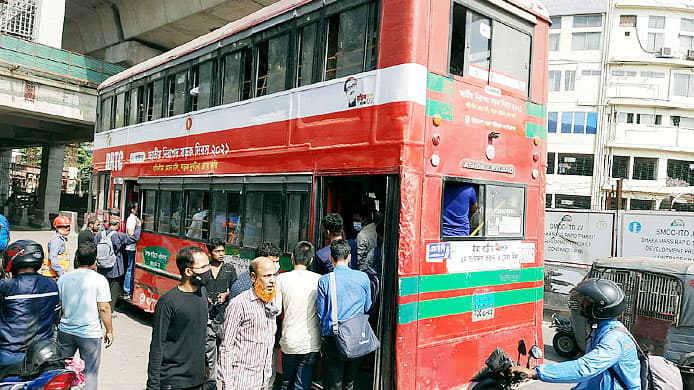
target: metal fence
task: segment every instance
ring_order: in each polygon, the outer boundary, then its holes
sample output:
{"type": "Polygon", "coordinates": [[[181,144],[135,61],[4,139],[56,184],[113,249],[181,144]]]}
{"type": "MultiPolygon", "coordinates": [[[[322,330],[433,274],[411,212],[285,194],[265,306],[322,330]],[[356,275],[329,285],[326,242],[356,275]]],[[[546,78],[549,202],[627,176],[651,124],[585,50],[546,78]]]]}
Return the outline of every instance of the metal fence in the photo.
{"type": "Polygon", "coordinates": [[[35,0],[5,0],[0,2],[0,32],[25,39],[31,40],[33,39],[37,8],[35,0]]]}

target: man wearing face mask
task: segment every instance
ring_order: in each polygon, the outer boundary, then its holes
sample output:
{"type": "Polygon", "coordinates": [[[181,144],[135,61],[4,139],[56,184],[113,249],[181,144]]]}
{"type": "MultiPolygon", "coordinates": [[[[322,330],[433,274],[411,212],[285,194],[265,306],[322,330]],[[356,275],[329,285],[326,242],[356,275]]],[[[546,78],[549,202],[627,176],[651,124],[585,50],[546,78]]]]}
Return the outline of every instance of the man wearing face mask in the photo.
{"type": "Polygon", "coordinates": [[[208,306],[207,296],[204,286],[212,278],[208,255],[201,248],[191,246],[180,249],[176,256],[176,262],[181,278],[179,285],[169,291],[159,299],[155,308],[149,357],[147,390],[176,389],[202,389],[206,372],[206,360],[205,353],[208,306]]]}
{"type": "Polygon", "coordinates": [[[220,346],[220,358],[218,374],[222,377],[225,389],[261,390],[267,388],[272,376],[272,363],[273,347],[275,343],[276,321],[279,309],[273,300],[276,292],[275,288],[277,269],[272,260],[265,257],[260,257],[253,260],[248,268],[254,287],[242,293],[230,301],[225,313],[224,332],[223,340],[220,346]]]}

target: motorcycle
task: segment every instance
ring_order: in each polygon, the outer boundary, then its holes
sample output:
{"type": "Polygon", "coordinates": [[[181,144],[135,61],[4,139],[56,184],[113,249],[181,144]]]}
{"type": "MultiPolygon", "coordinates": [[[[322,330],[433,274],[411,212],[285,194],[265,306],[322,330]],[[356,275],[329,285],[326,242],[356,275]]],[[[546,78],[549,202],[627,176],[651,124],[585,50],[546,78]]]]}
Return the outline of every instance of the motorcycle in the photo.
{"type": "Polygon", "coordinates": [[[553,346],[558,355],[565,358],[572,358],[581,352],[575,337],[573,326],[571,321],[569,318],[558,315],[556,313],[552,315],[552,322],[550,327],[555,329],[555,334],[552,341],[553,346]]]}
{"type": "MultiPolygon", "coordinates": [[[[472,390],[502,390],[513,389],[520,383],[526,379],[524,375],[511,372],[512,367],[521,365],[521,357],[527,354],[526,348],[524,340],[520,340],[518,348],[518,358],[515,363],[505,351],[497,347],[490,355],[485,362],[485,367],[478,372],[472,379],[473,385],[469,388],[472,390]]],[[[543,353],[539,346],[533,345],[529,352],[526,367],[530,368],[530,359],[542,359],[543,353]]]]}
{"type": "Polygon", "coordinates": [[[24,361],[16,365],[6,367],[0,371],[0,390],[68,390],[81,384],[83,378],[81,371],[83,364],[79,359],[66,359],[60,358],[57,345],[51,340],[40,340],[29,344],[24,361]]]}

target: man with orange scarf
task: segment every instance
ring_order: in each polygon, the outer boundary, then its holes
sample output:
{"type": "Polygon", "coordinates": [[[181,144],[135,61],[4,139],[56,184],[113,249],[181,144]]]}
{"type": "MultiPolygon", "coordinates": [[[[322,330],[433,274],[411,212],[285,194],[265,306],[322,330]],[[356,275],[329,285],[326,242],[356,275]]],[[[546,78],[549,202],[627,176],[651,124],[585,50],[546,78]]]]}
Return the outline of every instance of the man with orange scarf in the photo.
{"type": "Polygon", "coordinates": [[[266,388],[272,375],[272,359],[276,328],[276,320],[279,310],[273,300],[276,292],[275,288],[277,269],[272,260],[266,257],[258,257],[252,261],[249,267],[249,272],[254,288],[245,291],[230,301],[225,313],[224,332],[224,337],[220,347],[220,358],[218,372],[223,380],[225,389],[235,389],[258,390],[266,388]]]}

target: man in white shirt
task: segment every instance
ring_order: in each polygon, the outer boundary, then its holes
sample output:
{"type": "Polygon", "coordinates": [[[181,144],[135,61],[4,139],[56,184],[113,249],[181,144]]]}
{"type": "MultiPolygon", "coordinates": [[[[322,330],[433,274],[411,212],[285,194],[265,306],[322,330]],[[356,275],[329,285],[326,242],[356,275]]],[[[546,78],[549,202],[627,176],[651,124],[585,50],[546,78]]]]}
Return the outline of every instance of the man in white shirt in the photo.
{"type": "MultiPolygon", "coordinates": [[[[129,302],[131,301],[134,285],[134,267],[136,251],[136,243],[125,245],[126,263],[126,269],[123,286],[123,299],[129,302]]],[[[134,232],[139,220],[138,213],[138,202],[132,202],[127,205],[129,213],[126,222],[126,231],[128,235],[134,235],[134,232]]]]}
{"type": "Polygon", "coordinates": [[[113,333],[110,303],[111,299],[109,284],[106,278],[97,272],[96,259],[96,248],[94,244],[88,243],[77,248],[75,263],[78,268],[60,277],[57,282],[63,313],[58,329],[57,341],[62,357],[72,357],[78,349],[81,358],[85,363],[84,373],[86,377],[85,390],[96,390],[98,386],[97,381],[100,362],[102,337],[107,348],[113,343],[113,333]],[[105,328],[105,335],[102,331],[102,321],[105,328]]]}
{"type": "Polygon", "coordinates": [[[282,372],[281,390],[310,389],[315,365],[319,357],[321,333],[316,307],[318,282],[320,275],[307,269],[314,259],[315,251],[312,243],[301,241],[295,245],[292,257],[294,268],[291,272],[280,274],[277,279],[277,285],[276,304],[284,313],[280,343],[282,354],[282,372]]]}

